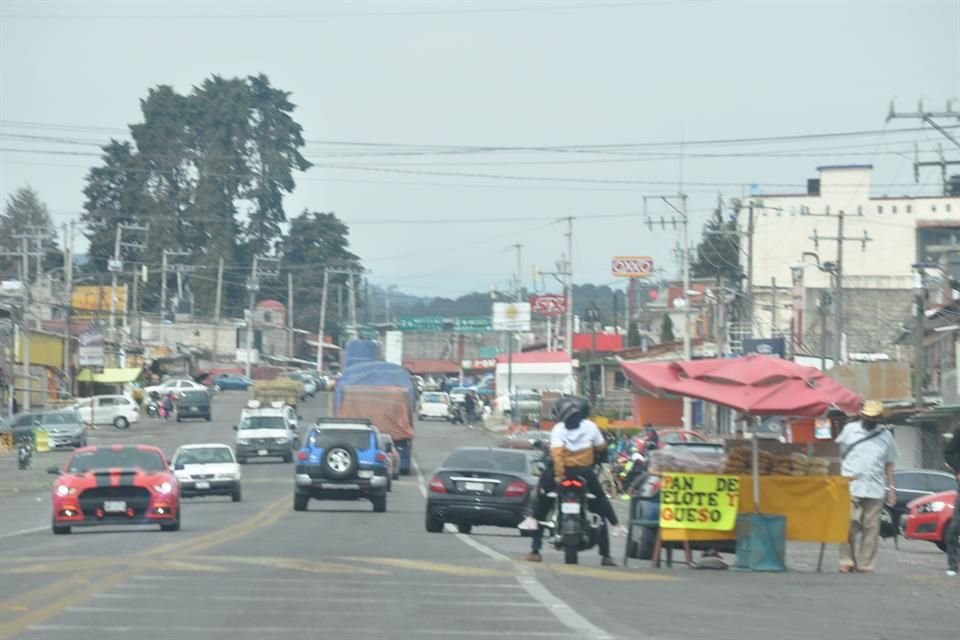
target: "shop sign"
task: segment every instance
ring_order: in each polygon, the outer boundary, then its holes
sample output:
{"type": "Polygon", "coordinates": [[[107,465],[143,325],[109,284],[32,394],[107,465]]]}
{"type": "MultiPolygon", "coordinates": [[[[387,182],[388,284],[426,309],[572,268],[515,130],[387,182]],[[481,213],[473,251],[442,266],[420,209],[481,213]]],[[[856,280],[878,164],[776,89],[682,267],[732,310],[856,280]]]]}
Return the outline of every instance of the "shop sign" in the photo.
{"type": "Polygon", "coordinates": [[[496,358],[488,359],[480,358],[482,359],[469,359],[461,361],[461,368],[465,370],[493,370],[496,366],[496,358]]]}
{"type": "Polygon", "coordinates": [[[87,331],[78,335],[78,365],[81,367],[102,367],[104,364],[104,347],[105,341],[103,332],[98,331],[87,331]]]}
{"type": "Polygon", "coordinates": [[[530,303],[494,303],[493,308],[492,326],[494,330],[503,331],[529,331],[531,322],[531,307],[530,303]]]}
{"type": "Polygon", "coordinates": [[[611,259],[611,275],[615,277],[640,278],[647,278],[652,275],[654,267],[654,263],[652,258],[647,256],[616,256],[611,259]]]}
{"type": "Polygon", "coordinates": [[[565,295],[557,294],[541,294],[531,296],[530,300],[532,313],[549,316],[561,316],[565,314],[567,310],[567,299],[565,295]]]}
{"type": "Polygon", "coordinates": [[[735,528],[739,504],[740,483],[738,476],[677,473],[668,472],[663,474],[660,495],[660,524],[661,528],[730,531],[735,528]]]}

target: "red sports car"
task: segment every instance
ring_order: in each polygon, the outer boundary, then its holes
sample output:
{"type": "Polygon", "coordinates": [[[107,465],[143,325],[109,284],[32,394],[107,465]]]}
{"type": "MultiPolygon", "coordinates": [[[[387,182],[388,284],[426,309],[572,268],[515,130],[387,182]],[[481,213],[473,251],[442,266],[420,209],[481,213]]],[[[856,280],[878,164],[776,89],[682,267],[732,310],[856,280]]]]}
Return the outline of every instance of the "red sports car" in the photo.
{"type": "Polygon", "coordinates": [[[159,524],[163,531],[177,531],[180,527],[180,514],[179,487],[160,448],[144,445],[114,445],[97,447],[83,447],[73,452],[63,469],[52,467],[49,472],[58,476],[52,487],[52,529],[54,534],[68,534],[73,526],[114,525],[119,524],[159,524]]]}
{"type": "Polygon", "coordinates": [[[945,550],[945,530],[953,514],[957,491],[947,491],[930,495],[913,500],[907,506],[907,512],[903,518],[903,534],[906,538],[931,541],[935,543],[941,550],[945,550]]]}

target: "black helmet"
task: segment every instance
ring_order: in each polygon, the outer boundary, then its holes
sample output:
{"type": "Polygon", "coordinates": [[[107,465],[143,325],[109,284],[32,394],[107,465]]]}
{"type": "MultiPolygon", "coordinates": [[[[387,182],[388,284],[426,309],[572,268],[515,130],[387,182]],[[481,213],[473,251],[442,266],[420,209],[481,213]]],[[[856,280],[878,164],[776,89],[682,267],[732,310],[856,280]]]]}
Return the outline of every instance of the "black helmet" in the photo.
{"type": "Polygon", "coordinates": [[[555,402],[553,408],[553,415],[556,420],[560,422],[564,422],[569,428],[574,428],[577,424],[590,415],[590,406],[589,402],[586,398],[575,396],[564,396],[555,402]]]}

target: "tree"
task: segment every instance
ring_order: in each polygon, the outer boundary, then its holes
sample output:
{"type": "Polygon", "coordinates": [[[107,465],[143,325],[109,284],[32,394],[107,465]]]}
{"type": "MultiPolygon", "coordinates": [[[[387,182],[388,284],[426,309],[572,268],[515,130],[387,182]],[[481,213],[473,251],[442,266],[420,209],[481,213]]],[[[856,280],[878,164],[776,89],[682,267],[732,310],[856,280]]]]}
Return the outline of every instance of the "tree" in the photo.
{"type": "MultiPolygon", "coordinates": [[[[22,236],[35,234],[41,238],[42,269],[46,270],[62,265],[63,256],[58,247],[56,230],[46,205],[41,201],[37,192],[28,185],[15,190],[7,199],[3,212],[0,216],[0,250],[4,253],[21,253],[24,247],[22,236]]],[[[29,260],[27,273],[21,274],[22,262],[13,256],[0,256],[0,273],[4,278],[19,277],[29,281],[37,277],[36,257],[29,260]]],[[[29,252],[35,253],[37,248],[35,244],[27,247],[29,252]]]]}
{"type": "MultiPolygon", "coordinates": [[[[728,219],[724,219],[722,210],[718,207],[705,223],[702,238],[696,249],[696,257],[691,266],[691,276],[698,278],[716,278],[733,283],[738,283],[741,279],[739,234],[735,214],[728,219]]],[[[735,211],[739,209],[739,203],[734,202],[735,211]]]]}
{"type": "Polygon", "coordinates": [[[660,340],[661,344],[670,343],[675,341],[675,337],[673,329],[673,323],[669,314],[664,314],[661,325],[660,336],[660,340]]]}
{"type": "Polygon", "coordinates": [[[628,326],[628,330],[626,340],[628,347],[634,347],[641,346],[641,335],[640,337],[638,322],[635,320],[631,320],[628,326]]]}

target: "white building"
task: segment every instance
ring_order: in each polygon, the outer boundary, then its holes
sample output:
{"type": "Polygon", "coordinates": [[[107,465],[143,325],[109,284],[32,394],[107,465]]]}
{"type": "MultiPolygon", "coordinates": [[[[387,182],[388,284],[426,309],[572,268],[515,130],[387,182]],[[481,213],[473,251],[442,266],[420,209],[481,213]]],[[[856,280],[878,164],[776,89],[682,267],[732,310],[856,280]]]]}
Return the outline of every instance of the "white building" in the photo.
{"type": "MultiPolygon", "coordinates": [[[[738,222],[741,232],[748,234],[752,216],[752,284],[755,292],[753,334],[757,337],[775,335],[794,336],[800,352],[819,354],[821,319],[818,312],[819,292],[831,289],[830,274],[815,268],[794,269],[800,262],[816,263],[816,258],[803,253],[815,252],[821,262],[836,261],[842,217],[842,235],[851,239],[843,243],[842,265],[844,294],[844,352],[888,350],[900,322],[909,315],[914,277],[913,265],[918,262],[936,261],[948,253],[960,250],[960,193],[942,196],[874,195],[871,187],[872,165],[819,166],[818,178],[809,180],[806,193],[753,195],[746,203],[751,209],[740,213],[738,222]]],[[[832,353],[832,311],[828,311],[826,341],[828,353],[832,353]]],[[[743,270],[748,273],[747,258],[742,254],[743,270]]]]}

